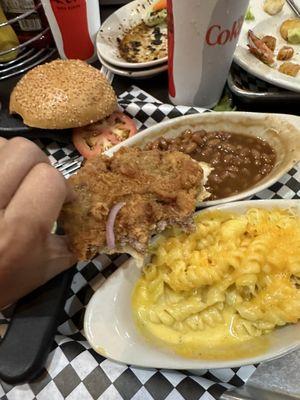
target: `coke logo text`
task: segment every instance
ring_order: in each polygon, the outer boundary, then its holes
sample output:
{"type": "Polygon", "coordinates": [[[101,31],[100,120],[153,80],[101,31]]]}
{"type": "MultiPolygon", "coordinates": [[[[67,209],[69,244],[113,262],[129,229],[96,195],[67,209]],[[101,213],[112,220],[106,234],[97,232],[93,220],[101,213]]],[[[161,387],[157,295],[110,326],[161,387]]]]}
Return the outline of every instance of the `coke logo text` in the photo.
{"type": "Polygon", "coordinates": [[[240,33],[243,23],[244,19],[245,18],[241,17],[239,19],[234,22],[231,28],[232,29],[222,29],[222,26],[217,24],[212,25],[208,30],[206,34],[206,40],[207,44],[211,46],[220,45],[225,45],[225,44],[234,40],[237,39],[240,33]]]}

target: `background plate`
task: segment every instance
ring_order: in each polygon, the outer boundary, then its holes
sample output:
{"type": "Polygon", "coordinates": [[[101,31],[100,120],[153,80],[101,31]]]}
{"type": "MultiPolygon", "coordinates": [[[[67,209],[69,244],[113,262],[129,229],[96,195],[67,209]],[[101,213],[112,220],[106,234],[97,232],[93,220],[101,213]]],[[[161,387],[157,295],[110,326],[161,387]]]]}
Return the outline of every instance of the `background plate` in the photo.
{"type": "Polygon", "coordinates": [[[160,59],[147,62],[135,63],[131,63],[121,58],[118,47],[117,39],[122,37],[125,31],[141,22],[147,8],[152,4],[153,0],[135,0],[119,9],[106,19],[106,20],[102,25],[97,35],[96,44],[98,53],[100,53],[101,57],[111,64],[123,68],[145,68],[159,65],[163,63],[167,62],[167,57],[160,58],[160,59]]]}
{"type": "Polygon", "coordinates": [[[116,75],[127,77],[134,79],[137,79],[150,78],[156,75],[168,70],[168,66],[167,64],[163,64],[150,68],[145,69],[137,70],[132,69],[132,70],[123,69],[119,67],[115,67],[114,65],[110,64],[104,60],[101,56],[99,52],[97,52],[98,57],[101,64],[109,70],[116,75]]]}
{"type": "MultiPolygon", "coordinates": [[[[245,21],[242,30],[237,48],[234,57],[235,62],[247,71],[251,73],[259,78],[277,86],[297,92],[300,92],[300,74],[296,77],[291,77],[281,73],[275,69],[271,68],[259,60],[249,52],[247,45],[247,33],[250,28],[258,35],[272,35],[277,37],[277,48],[288,44],[281,37],[279,30],[281,23],[288,18],[295,18],[295,16],[286,3],[283,9],[277,16],[271,16],[263,11],[263,0],[250,0],[250,7],[255,17],[255,21],[245,21]]],[[[293,45],[297,54],[292,61],[295,62],[299,62],[300,58],[300,45],[297,46],[293,45]]]]}

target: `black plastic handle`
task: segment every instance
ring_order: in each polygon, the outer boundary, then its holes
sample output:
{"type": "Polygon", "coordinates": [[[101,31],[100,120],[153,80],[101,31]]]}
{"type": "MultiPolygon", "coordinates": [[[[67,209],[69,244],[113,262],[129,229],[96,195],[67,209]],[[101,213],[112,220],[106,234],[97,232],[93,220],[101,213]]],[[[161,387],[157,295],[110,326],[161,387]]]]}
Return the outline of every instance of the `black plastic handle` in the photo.
{"type": "Polygon", "coordinates": [[[64,306],[68,289],[74,272],[74,267],[54,278],[46,284],[25,297],[18,302],[8,329],[0,345],[0,378],[5,382],[12,384],[20,384],[31,380],[37,376],[43,367],[52,344],[55,332],[61,316],[64,306]]]}

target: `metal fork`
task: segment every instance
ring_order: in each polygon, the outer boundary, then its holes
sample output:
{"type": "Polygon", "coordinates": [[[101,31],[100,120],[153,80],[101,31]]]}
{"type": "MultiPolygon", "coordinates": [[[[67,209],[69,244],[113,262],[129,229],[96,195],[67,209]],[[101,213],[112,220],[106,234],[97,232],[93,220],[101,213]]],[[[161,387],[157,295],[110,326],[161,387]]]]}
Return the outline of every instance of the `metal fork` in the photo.
{"type": "Polygon", "coordinates": [[[68,178],[76,172],[81,166],[83,160],[83,156],[76,155],[76,156],[69,158],[67,158],[67,156],[59,161],[52,164],[52,166],[62,173],[62,174],[66,179],[68,178]]]}
{"type": "Polygon", "coordinates": [[[296,16],[300,18],[300,11],[299,7],[295,4],[294,0],[286,0],[288,5],[289,5],[292,10],[296,15],[296,16]]]}
{"type": "Polygon", "coordinates": [[[109,82],[112,83],[114,76],[114,75],[111,71],[106,68],[107,67],[102,66],[101,70],[102,74],[106,77],[109,82]]]}

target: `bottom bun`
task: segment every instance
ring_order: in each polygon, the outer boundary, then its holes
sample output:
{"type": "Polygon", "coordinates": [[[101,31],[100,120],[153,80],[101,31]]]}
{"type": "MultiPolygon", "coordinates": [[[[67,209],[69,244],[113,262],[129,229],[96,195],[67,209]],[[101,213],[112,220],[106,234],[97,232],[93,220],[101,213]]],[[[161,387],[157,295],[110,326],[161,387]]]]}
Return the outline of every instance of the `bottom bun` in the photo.
{"type": "Polygon", "coordinates": [[[149,258],[150,257],[146,254],[142,254],[138,252],[132,247],[128,245],[123,246],[119,245],[118,244],[115,248],[111,249],[107,247],[102,248],[98,250],[98,254],[114,255],[115,254],[127,254],[132,257],[135,261],[138,268],[143,268],[143,267],[147,262],[149,258]]]}

